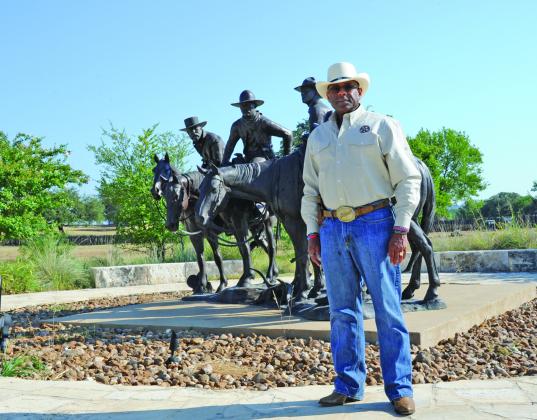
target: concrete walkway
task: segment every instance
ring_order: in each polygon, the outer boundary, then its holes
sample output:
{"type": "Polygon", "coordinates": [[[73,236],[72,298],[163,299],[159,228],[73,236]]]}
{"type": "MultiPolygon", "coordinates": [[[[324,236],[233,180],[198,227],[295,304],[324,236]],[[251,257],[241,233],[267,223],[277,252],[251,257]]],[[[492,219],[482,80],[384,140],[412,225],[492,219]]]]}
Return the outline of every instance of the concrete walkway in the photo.
{"type": "MultiPolygon", "coordinates": [[[[317,386],[282,388],[261,392],[240,390],[217,391],[189,388],[135,387],[102,385],[94,382],[71,382],[31,381],[9,378],[0,378],[0,419],[67,419],[72,418],[95,419],[186,419],[193,420],[230,418],[237,419],[268,418],[379,419],[396,417],[384,394],[382,387],[368,387],[365,400],[361,402],[332,408],[320,408],[316,400],[332,391],[331,386],[317,386]]],[[[504,418],[509,419],[537,419],[537,377],[523,377],[509,380],[475,381],[460,381],[446,383],[415,385],[417,412],[411,419],[448,419],[463,420],[504,418]]],[[[6,311],[26,306],[75,302],[98,298],[130,295],[135,294],[187,290],[187,285],[182,283],[105,289],[96,289],[3,296],[2,310],[6,311]]],[[[499,281],[532,282],[537,281],[537,273],[467,274],[444,274],[441,280],[446,283],[487,283],[499,281]]]]}
{"type": "MultiPolygon", "coordinates": [[[[380,386],[367,387],[365,401],[331,408],[318,407],[317,400],[331,392],[331,386],[313,386],[275,389],[263,392],[238,390],[228,391],[215,391],[191,388],[178,388],[110,386],[89,382],[62,382],[28,381],[20,379],[0,378],[0,419],[68,419],[72,418],[95,419],[189,419],[193,420],[212,419],[271,419],[275,418],[372,419],[386,419],[396,417],[380,386]]],[[[417,411],[410,419],[468,419],[537,419],[537,377],[523,377],[511,380],[465,381],[419,385],[415,386],[415,396],[417,411]]]]}

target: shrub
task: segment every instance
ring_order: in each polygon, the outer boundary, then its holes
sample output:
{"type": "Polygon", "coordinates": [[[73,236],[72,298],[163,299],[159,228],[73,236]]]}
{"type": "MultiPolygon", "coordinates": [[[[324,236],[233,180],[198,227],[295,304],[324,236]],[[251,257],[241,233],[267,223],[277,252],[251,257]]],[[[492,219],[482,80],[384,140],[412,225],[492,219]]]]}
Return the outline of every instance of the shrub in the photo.
{"type": "Polygon", "coordinates": [[[44,376],[47,371],[46,365],[38,358],[35,356],[21,355],[11,358],[2,358],[0,365],[0,376],[7,377],[36,377],[44,376]]]}
{"type": "Polygon", "coordinates": [[[84,266],[83,262],[71,256],[73,246],[68,243],[63,237],[55,235],[43,235],[29,241],[21,247],[22,258],[30,264],[36,277],[41,284],[43,289],[48,290],[60,290],[86,288],[92,286],[92,282],[90,278],[88,270],[84,266]]]}
{"type": "Polygon", "coordinates": [[[14,294],[30,292],[36,292],[41,290],[41,287],[34,274],[32,267],[29,263],[19,259],[20,260],[0,263],[0,274],[2,277],[2,291],[6,294],[14,294]]]}

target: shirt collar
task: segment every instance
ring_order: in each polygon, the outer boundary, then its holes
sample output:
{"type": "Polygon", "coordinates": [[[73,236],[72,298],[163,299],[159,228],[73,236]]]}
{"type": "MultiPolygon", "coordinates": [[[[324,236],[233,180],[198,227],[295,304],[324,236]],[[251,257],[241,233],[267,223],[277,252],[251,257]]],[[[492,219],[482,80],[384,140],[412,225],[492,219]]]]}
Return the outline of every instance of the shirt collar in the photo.
{"type": "MultiPolygon", "coordinates": [[[[343,119],[349,119],[350,124],[352,125],[366,113],[364,106],[361,103],[360,106],[355,110],[349,113],[345,114],[344,113],[343,119]]],[[[329,118],[329,120],[334,121],[332,122],[336,123],[336,115],[335,110],[329,118]]]]}

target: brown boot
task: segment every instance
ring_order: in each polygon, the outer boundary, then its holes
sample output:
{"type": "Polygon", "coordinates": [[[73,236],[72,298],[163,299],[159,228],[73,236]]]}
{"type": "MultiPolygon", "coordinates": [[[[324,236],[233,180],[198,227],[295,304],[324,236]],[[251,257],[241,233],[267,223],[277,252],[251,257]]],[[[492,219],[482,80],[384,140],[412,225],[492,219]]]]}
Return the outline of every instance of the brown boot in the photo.
{"type": "Polygon", "coordinates": [[[414,401],[412,397],[403,397],[392,401],[392,403],[397,414],[399,414],[405,416],[413,414],[415,411],[415,405],[414,401]]]}
{"type": "Polygon", "coordinates": [[[329,395],[320,399],[318,403],[322,406],[335,406],[342,405],[346,403],[355,402],[360,400],[356,399],[355,399],[334,391],[329,395]]]}

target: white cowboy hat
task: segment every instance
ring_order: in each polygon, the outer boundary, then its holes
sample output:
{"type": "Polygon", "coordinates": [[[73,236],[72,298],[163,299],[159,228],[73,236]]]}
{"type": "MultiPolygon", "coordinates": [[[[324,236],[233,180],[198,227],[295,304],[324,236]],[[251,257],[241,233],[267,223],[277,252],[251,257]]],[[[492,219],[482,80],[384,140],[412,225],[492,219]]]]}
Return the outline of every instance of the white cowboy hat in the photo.
{"type": "Polygon", "coordinates": [[[329,85],[344,82],[350,80],[354,80],[358,82],[360,87],[362,90],[362,97],[368,89],[370,83],[370,79],[368,73],[359,73],[358,74],[353,64],[346,62],[339,62],[330,66],[327,73],[328,82],[317,82],[315,86],[320,96],[326,99],[327,97],[327,89],[329,85]]]}

